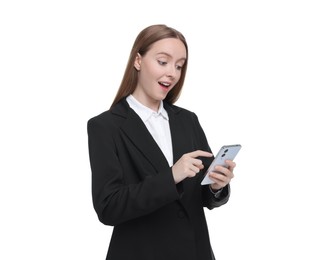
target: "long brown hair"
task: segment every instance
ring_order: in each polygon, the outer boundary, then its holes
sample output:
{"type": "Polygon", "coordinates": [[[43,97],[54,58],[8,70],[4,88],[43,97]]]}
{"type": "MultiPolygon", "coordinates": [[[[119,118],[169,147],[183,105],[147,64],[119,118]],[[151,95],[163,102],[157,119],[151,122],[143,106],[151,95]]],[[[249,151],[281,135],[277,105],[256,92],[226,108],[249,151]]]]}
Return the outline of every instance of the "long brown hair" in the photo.
{"type": "Polygon", "coordinates": [[[133,93],[137,85],[138,81],[138,71],[134,68],[134,64],[136,57],[138,53],[143,56],[148,52],[152,44],[160,40],[168,38],[175,38],[181,40],[185,46],[186,50],[187,58],[182,68],[181,75],[180,79],[172,90],[166,95],[165,101],[171,104],[175,103],[178,99],[180,95],[184,82],[187,68],[188,50],[187,43],[184,36],[178,31],[174,29],[162,24],[152,25],[146,28],[140,32],[135,41],[132,48],[127,65],[125,70],[124,75],[117,93],[115,98],[111,106],[112,107],[122,99],[127,96],[133,93]]]}

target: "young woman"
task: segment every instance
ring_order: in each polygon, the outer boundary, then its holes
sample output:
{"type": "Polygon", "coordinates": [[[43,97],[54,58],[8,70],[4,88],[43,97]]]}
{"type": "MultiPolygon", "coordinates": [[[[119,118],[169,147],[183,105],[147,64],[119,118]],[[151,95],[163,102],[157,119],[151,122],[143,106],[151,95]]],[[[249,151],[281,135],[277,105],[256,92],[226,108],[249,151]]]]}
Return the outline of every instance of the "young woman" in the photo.
{"type": "Polygon", "coordinates": [[[205,171],[212,161],[213,156],[197,117],[194,113],[172,104],[178,99],[185,79],[188,57],[188,47],[185,39],[180,32],[164,25],[152,25],[142,30],[135,40],[123,78],[115,99],[110,109],[88,121],[89,152],[92,174],[92,193],[94,207],[100,221],[106,225],[114,226],[113,232],[107,255],[107,260],[204,260],[215,259],[212,251],[203,207],[213,208],[223,205],[228,201],[230,192],[229,183],[233,177],[234,161],[227,161],[228,168],[220,166],[209,176],[215,183],[201,186],[205,171]]]}

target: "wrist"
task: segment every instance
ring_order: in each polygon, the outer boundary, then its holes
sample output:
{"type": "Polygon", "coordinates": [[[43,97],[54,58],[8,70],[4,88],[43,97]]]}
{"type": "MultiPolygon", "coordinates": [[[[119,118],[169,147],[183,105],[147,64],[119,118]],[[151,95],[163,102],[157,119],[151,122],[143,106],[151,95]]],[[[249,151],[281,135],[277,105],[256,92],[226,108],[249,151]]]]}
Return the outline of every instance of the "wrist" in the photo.
{"type": "Polygon", "coordinates": [[[219,198],[223,189],[222,187],[218,189],[213,188],[213,186],[211,185],[209,185],[209,188],[211,192],[214,196],[215,198],[219,198]]]}
{"type": "Polygon", "coordinates": [[[214,183],[209,185],[212,192],[216,192],[220,190],[221,189],[223,188],[218,185],[214,183]]]}

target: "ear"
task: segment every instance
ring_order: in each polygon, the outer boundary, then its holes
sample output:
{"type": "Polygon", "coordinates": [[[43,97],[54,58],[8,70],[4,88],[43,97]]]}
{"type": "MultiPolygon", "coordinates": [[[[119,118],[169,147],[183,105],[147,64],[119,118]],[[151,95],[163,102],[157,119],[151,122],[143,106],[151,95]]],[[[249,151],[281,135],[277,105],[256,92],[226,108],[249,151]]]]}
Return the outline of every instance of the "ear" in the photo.
{"type": "Polygon", "coordinates": [[[141,62],[142,58],[140,54],[138,52],[137,54],[134,62],[134,66],[138,72],[139,70],[140,72],[141,66],[141,62]]]}

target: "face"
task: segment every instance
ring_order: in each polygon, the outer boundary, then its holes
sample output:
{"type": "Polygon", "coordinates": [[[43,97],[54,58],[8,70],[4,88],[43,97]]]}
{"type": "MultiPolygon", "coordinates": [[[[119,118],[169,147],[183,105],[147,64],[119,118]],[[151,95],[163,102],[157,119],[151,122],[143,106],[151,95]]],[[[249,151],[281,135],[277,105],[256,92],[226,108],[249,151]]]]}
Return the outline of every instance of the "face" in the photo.
{"type": "Polygon", "coordinates": [[[134,65],[134,66],[138,72],[138,83],[134,92],[133,96],[144,105],[156,111],[157,111],[161,100],[164,100],[168,93],[175,85],[179,80],[181,76],[181,71],[186,59],[186,48],[181,40],[173,38],[168,38],[157,41],[153,44],[148,52],[143,57],[138,53],[134,65]]]}

